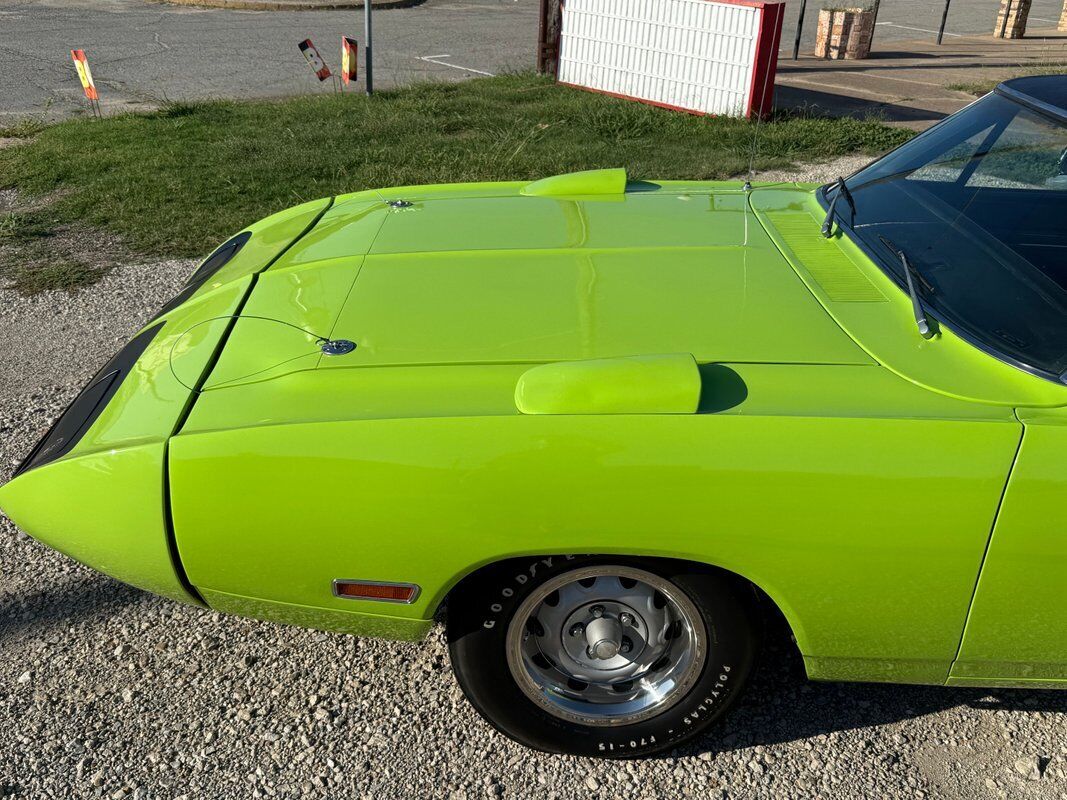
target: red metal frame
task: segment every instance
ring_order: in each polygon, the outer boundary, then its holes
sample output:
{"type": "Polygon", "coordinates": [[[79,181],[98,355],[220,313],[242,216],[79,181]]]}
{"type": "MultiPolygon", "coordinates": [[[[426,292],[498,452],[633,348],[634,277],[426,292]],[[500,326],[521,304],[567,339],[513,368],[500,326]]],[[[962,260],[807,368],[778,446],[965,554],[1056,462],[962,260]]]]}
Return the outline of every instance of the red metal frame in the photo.
{"type": "MultiPolygon", "coordinates": [[[[749,105],[747,116],[768,117],[772,112],[777,64],[785,5],[782,1],[773,3],[750,3],[760,8],[760,20],[754,62],[749,105]]],[[[719,0],[719,2],[739,2],[739,0],[719,0]]]]}
{"type": "MultiPolygon", "coordinates": [[[[783,0],[707,0],[711,2],[745,6],[759,9],[760,15],[750,92],[749,105],[745,112],[748,117],[757,116],[767,118],[773,109],[777,57],[780,44],[785,5],[783,0]]],[[[707,112],[585,86],[559,81],[561,85],[605,95],[634,101],[666,109],[702,116],[715,116],[707,112]]],[[[558,74],[558,60],[560,48],[556,45],[556,74],[558,74]]],[[[565,3],[561,2],[561,14],[565,15],[565,3]]]]}

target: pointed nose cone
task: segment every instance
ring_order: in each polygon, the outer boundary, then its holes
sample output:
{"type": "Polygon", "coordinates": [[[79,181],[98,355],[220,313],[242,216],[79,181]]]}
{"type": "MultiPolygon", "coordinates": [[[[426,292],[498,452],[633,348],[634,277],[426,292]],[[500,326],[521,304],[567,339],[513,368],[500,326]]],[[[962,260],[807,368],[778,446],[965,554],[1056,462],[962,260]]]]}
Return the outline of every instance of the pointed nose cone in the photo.
{"type": "Polygon", "coordinates": [[[172,560],[165,517],[164,476],[165,443],[157,442],[115,451],[111,450],[62,459],[25,471],[0,488],[0,508],[18,527],[37,540],[93,568],[134,586],[184,602],[198,602],[181,582],[172,560]]]}

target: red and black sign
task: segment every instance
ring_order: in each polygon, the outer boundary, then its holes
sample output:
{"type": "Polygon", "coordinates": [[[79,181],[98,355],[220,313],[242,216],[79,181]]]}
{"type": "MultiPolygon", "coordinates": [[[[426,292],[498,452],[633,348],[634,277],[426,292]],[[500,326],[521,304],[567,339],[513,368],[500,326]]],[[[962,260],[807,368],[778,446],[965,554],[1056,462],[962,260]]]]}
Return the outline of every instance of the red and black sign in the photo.
{"type": "Polygon", "coordinates": [[[323,81],[330,77],[332,73],[310,39],[306,39],[299,43],[300,50],[320,81],[323,81]]]}
{"type": "Polygon", "coordinates": [[[346,85],[357,79],[358,67],[358,45],[356,40],[348,37],[342,36],[342,47],[341,76],[343,81],[346,85]]]}

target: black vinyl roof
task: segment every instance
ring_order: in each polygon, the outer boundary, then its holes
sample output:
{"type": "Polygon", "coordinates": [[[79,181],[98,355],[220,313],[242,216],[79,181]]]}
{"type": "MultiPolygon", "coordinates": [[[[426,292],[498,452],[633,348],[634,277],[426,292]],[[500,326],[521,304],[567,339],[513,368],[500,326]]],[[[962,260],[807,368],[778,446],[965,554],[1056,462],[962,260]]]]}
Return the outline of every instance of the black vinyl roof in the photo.
{"type": "Polygon", "coordinates": [[[1022,77],[1006,81],[998,86],[998,92],[1019,100],[1030,99],[1034,104],[1042,106],[1047,110],[1055,110],[1059,112],[1058,116],[1067,117],[1067,74],[1055,75],[1022,77]]]}

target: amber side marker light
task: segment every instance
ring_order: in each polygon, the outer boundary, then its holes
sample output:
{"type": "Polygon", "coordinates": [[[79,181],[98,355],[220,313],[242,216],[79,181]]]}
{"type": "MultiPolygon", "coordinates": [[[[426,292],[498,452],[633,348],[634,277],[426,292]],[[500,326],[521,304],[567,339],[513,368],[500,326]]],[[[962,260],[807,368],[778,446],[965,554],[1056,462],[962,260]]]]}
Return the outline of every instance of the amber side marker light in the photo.
{"type": "Polygon", "coordinates": [[[406,604],[410,604],[418,597],[420,589],[417,585],[408,583],[396,583],[338,579],[333,581],[333,594],[340,598],[368,600],[406,604]]]}

